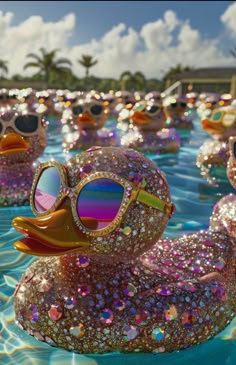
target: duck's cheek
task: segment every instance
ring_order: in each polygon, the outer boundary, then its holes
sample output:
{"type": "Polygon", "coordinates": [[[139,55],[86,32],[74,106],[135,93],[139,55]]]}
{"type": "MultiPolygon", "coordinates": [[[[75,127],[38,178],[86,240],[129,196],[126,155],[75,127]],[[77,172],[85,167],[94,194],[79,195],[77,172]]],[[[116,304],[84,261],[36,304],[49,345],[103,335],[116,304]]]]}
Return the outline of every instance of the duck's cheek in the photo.
{"type": "Polygon", "coordinates": [[[96,257],[100,262],[102,261],[105,263],[110,262],[114,264],[114,262],[128,262],[136,258],[152,246],[158,239],[163,232],[169,219],[167,215],[156,209],[145,206],[139,203],[135,203],[132,207],[126,214],[118,227],[108,235],[101,237],[90,237],[90,248],[91,252],[90,254],[96,261],[96,257]]]}

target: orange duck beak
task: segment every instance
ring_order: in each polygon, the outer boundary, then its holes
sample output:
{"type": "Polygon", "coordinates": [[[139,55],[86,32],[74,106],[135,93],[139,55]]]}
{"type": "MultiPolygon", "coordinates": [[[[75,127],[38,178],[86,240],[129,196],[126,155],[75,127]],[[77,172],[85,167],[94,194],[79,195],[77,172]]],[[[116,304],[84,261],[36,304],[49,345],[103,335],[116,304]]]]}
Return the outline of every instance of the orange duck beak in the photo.
{"type": "Polygon", "coordinates": [[[95,118],[93,118],[87,113],[82,113],[84,114],[80,114],[77,119],[77,122],[82,124],[93,125],[96,123],[94,119],[95,118]]]}
{"type": "Polygon", "coordinates": [[[134,123],[138,125],[145,125],[149,123],[150,122],[150,118],[143,112],[139,111],[135,111],[131,118],[134,123]]]}
{"type": "Polygon", "coordinates": [[[16,154],[24,152],[26,152],[30,146],[30,143],[26,142],[23,136],[21,136],[15,133],[10,133],[3,135],[0,139],[0,155],[7,155],[16,154]]]}
{"type": "Polygon", "coordinates": [[[206,118],[201,121],[202,125],[202,128],[211,134],[215,134],[218,135],[223,133],[224,132],[224,128],[222,124],[222,121],[212,121],[209,119],[206,118]]]}
{"type": "MultiPolygon", "coordinates": [[[[87,236],[78,229],[74,222],[70,206],[66,206],[52,213],[42,217],[33,218],[23,217],[16,217],[12,222],[14,228],[26,237],[14,243],[14,247],[18,250],[27,254],[38,256],[59,256],[65,254],[77,252],[85,253],[88,251],[89,243],[87,236]]],[[[87,218],[86,226],[88,226],[92,229],[96,229],[97,222],[91,218],[87,218]]]]}

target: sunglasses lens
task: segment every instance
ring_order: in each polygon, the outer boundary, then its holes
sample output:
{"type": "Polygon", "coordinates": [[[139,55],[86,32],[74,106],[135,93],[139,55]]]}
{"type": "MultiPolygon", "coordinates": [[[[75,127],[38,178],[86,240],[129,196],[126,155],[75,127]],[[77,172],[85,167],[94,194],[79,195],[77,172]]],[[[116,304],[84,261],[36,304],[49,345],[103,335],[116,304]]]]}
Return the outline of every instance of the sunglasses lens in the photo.
{"type": "Polygon", "coordinates": [[[109,179],[98,179],[91,182],[84,186],[79,195],[77,201],[77,213],[82,223],[85,227],[91,229],[88,225],[89,220],[85,218],[90,218],[97,221],[97,225],[96,230],[99,230],[108,226],[115,218],[121,206],[124,194],[124,189],[122,185],[109,179]]]}
{"type": "Polygon", "coordinates": [[[236,142],[234,142],[233,145],[233,155],[236,160],[236,142]]]}
{"type": "Polygon", "coordinates": [[[172,108],[176,108],[177,106],[177,102],[172,103],[170,104],[172,108]]]}
{"type": "Polygon", "coordinates": [[[72,109],[72,111],[74,115],[78,115],[82,113],[83,111],[83,110],[82,106],[78,105],[76,107],[75,105],[72,109]]]}
{"type": "Polygon", "coordinates": [[[40,213],[46,212],[48,210],[53,206],[58,196],[60,190],[61,182],[61,177],[59,172],[57,168],[55,167],[50,167],[42,171],[35,190],[34,201],[34,205],[36,210],[40,213]]]}
{"type": "Polygon", "coordinates": [[[180,105],[182,108],[186,108],[187,104],[183,102],[181,102],[180,105]]]}
{"type": "Polygon", "coordinates": [[[0,123],[0,135],[2,133],[3,129],[2,123],[0,123]]]}
{"type": "Polygon", "coordinates": [[[148,106],[146,107],[146,111],[151,114],[155,114],[159,109],[159,106],[153,105],[152,106],[148,106]]]}
{"type": "Polygon", "coordinates": [[[212,121],[219,121],[222,117],[222,112],[221,111],[217,111],[217,113],[216,111],[212,117],[212,121]]]}
{"type": "Polygon", "coordinates": [[[38,127],[38,123],[39,119],[38,116],[34,115],[21,115],[23,116],[18,116],[15,121],[15,125],[18,130],[23,133],[32,133],[36,131],[38,127]]]}
{"type": "Polygon", "coordinates": [[[102,105],[96,104],[97,105],[93,105],[91,108],[91,112],[95,115],[100,115],[102,113],[103,109],[102,105]]]}

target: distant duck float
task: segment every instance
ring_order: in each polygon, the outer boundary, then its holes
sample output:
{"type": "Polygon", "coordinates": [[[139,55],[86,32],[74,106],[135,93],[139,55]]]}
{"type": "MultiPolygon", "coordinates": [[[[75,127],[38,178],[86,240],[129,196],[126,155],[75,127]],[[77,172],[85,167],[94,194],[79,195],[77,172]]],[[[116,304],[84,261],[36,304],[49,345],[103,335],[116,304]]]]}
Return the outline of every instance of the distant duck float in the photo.
{"type": "Polygon", "coordinates": [[[94,145],[101,146],[115,146],[119,144],[117,135],[114,131],[105,127],[107,120],[108,109],[103,104],[102,100],[88,97],[87,98],[78,100],[78,101],[70,110],[68,109],[64,111],[62,118],[64,137],[63,146],[65,150],[85,150],[94,145]]]}
{"type": "Polygon", "coordinates": [[[179,129],[193,130],[193,122],[186,116],[187,106],[187,98],[184,96],[174,96],[176,97],[171,96],[164,99],[163,102],[164,111],[166,118],[166,123],[167,127],[179,129]]]}
{"type": "Polygon", "coordinates": [[[31,189],[33,178],[33,163],[43,152],[46,146],[46,122],[42,116],[36,113],[24,111],[25,112],[20,112],[8,107],[0,109],[0,206],[15,206],[29,204],[29,194],[31,189]]]}
{"type": "Polygon", "coordinates": [[[153,162],[135,150],[110,147],[94,147],[72,158],[63,165],[56,162],[44,162],[36,172],[31,193],[31,206],[37,218],[17,217],[13,220],[13,227],[26,236],[15,243],[15,248],[30,255],[44,256],[32,264],[21,278],[14,295],[16,319],[19,326],[38,339],[51,345],[82,353],[137,352],[157,353],[184,349],[210,339],[225,327],[235,315],[236,303],[235,243],[224,227],[220,227],[220,231],[211,229],[175,240],[160,239],[174,208],[165,176],[153,162]]]}
{"type": "Polygon", "coordinates": [[[129,117],[130,125],[128,131],[121,138],[121,146],[132,148],[144,153],[153,153],[157,154],[166,153],[174,153],[178,151],[181,143],[179,135],[175,128],[166,128],[165,116],[161,103],[152,100],[147,101],[142,101],[135,104],[133,108],[129,112],[129,117]]]}
{"type": "Polygon", "coordinates": [[[229,155],[228,148],[228,141],[230,137],[236,135],[236,109],[234,105],[216,109],[214,109],[210,118],[203,118],[201,122],[203,129],[212,135],[213,139],[206,140],[200,148],[198,153],[197,160],[197,165],[201,170],[202,175],[207,178],[210,183],[215,183],[216,178],[212,172],[211,172],[213,168],[218,167],[223,167],[225,170],[226,168],[229,155]]]}

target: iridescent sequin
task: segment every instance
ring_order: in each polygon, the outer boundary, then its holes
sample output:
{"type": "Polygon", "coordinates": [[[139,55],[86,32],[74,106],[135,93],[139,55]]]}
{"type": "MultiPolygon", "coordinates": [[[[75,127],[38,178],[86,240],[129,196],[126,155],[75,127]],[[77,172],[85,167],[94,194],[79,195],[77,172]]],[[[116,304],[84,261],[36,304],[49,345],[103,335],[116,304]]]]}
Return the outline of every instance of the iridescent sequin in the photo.
{"type": "Polygon", "coordinates": [[[65,305],[64,303],[65,308],[69,309],[73,309],[77,303],[77,301],[75,297],[66,297],[64,298],[65,302],[65,305]]]}
{"type": "Polygon", "coordinates": [[[150,320],[151,316],[150,313],[144,310],[138,310],[138,311],[135,316],[136,322],[139,325],[143,326],[147,325],[150,320]]]}
{"type": "Polygon", "coordinates": [[[128,341],[136,339],[139,334],[139,329],[136,327],[132,325],[128,325],[124,327],[123,332],[125,336],[125,339],[128,341]]]}
{"type": "Polygon", "coordinates": [[[136,294],[137,290],[133,284],[129,283],[128,283],[124,289],[123,291],[126,296],[131,297],[132,297],[136,294]]]}
{"type": "Polygon", "coordinates": [[[90,288],[88,285],[84,284],[82,286],[81,284],[78,288],[78,294],[81,296],[88,296],[86,295],[90,294],[91,289],[90,288]]]}
{"type": "Polygon", "coordinates": [[[114,300],[113,303],[114,307],[119,311],[122,311],[125,307],[125,302],[122,300],[114,300]]]}
{"type": "Polygon", "coordinates": [[[109,309],[105,308],[104,311],[103,309],[99,315],[99,317],[102,323],[104,323],[108,324],[112,323],[112,322],[114,318],[113,312],[109,309]]]}
{"type": "Polygon", "coordinates": [[[62,317],[63,313],[63,312],[62,308],[58,305],[51,305],[51,308],[49,309],[48,314],[51,320],[57,321],[62,317]]]}
{"type": "Polygon", "coordinates": [[[151,334],[152,339],[156,341],[157,342],[158,342],[164,339],[165,333],[163,329],[159,328],[154,328],[151,334]]]}
{"type": "Polygon", "coordinates": [[[85,334],[85,328],[83,324],[81,323],[77,324],[79,325],[70,328],[69,330],[70,334],[77,338],[80,338],[84,336],[85,334]]]}
{"type": "Polygon", "coordinates": [[[79,256],[76,261],[76,265],[79,267],[84,268],[88,266],[90,261],[88,257],[86,256],[79,256]]]}

